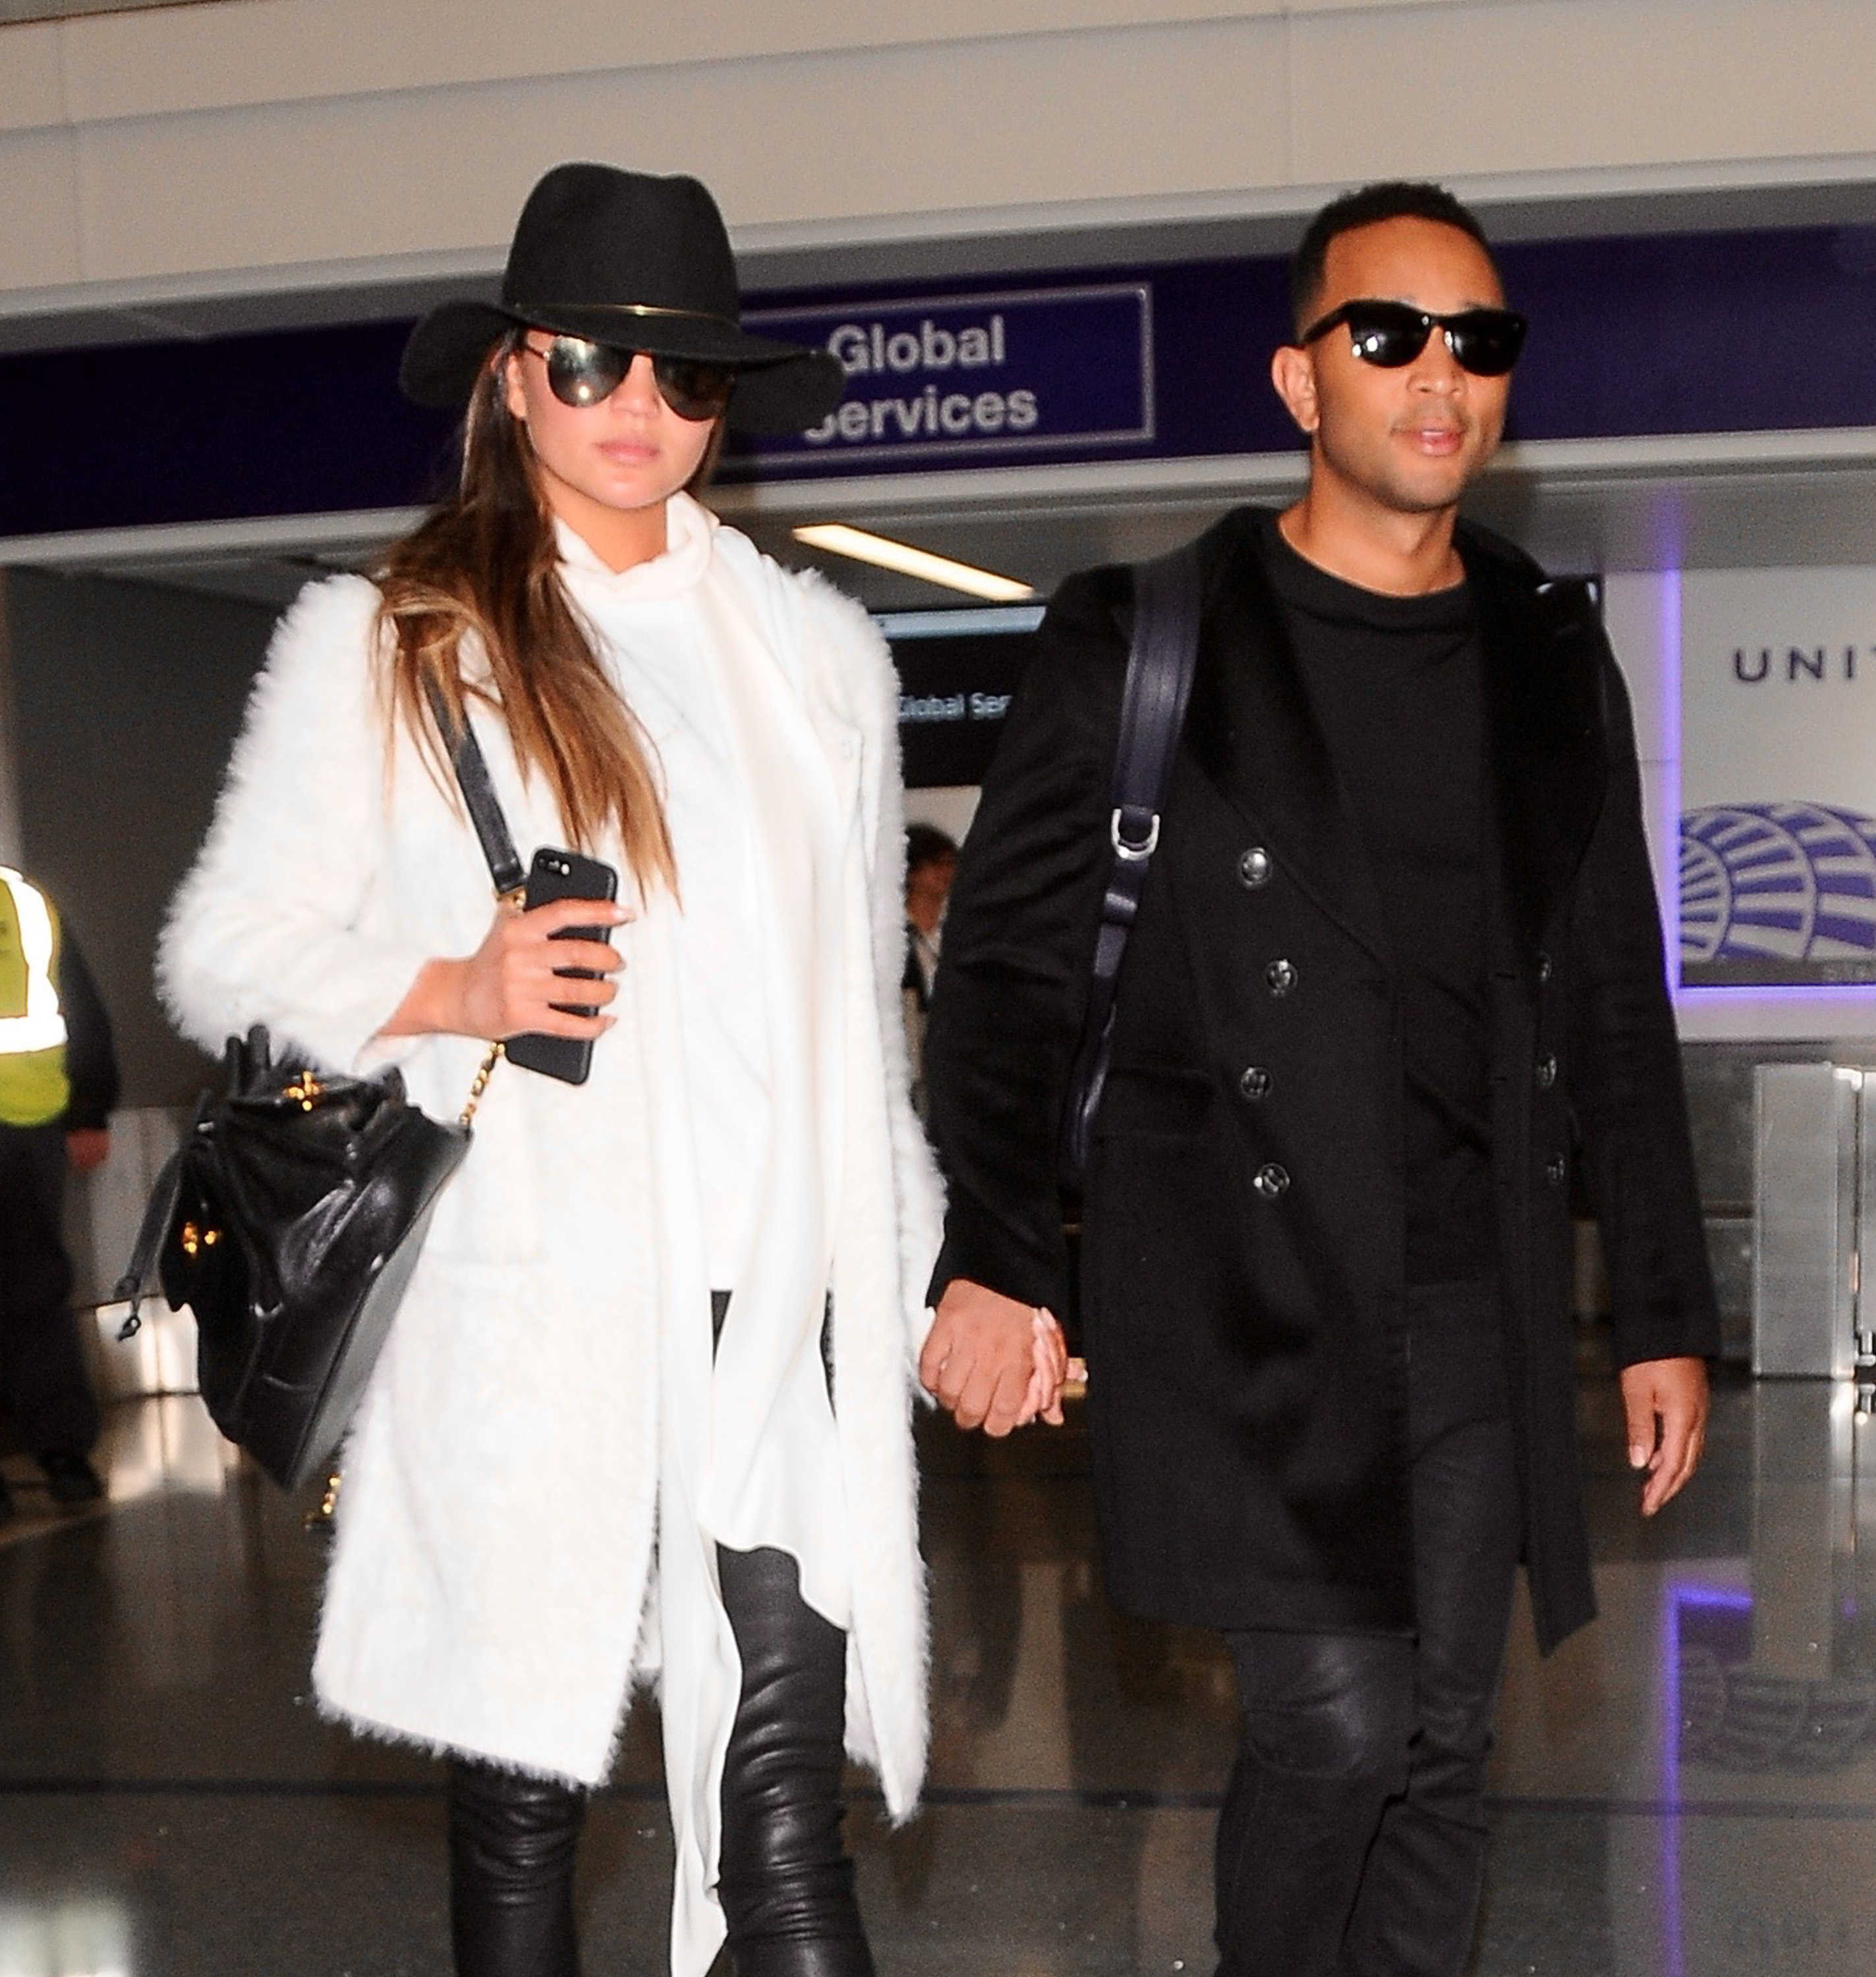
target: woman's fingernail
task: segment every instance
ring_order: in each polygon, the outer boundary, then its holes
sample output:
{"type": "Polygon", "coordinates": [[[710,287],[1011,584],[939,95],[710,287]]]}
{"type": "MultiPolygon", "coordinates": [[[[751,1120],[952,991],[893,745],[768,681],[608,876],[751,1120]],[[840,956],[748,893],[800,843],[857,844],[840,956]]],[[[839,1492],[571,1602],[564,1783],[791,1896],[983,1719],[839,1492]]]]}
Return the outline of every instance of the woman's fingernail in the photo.
{"type": "Polygon", "coordinates": [[[1639,1470],[1646,1467],[1648,1457],[1647,1448],[1639,1444],[1631,1444],[1628,1452],[1628,1457],[1631,1467],[1639,1470]]]}

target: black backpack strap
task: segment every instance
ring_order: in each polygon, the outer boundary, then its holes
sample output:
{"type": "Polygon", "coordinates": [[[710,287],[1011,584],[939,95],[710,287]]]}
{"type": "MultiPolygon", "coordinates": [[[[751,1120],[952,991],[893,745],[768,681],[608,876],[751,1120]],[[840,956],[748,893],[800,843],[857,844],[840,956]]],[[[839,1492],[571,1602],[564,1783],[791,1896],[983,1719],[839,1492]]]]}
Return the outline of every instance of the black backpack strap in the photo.
{"type": "Polygon", "coordinates": [[[1107,1071],[1118,976],[1159,837],[1162,811],[1196,667],[1202,595],[1196,550],[1189,543],[1166,556],[1135,566],[1133,629],[1125,682],[1113,784],[1109,836],[1113,856],[1103,899],[1083,1038],[1064,1118],[1064,1164],[1071,1179],[1078,1180],[1085,1166],[1107,1071]]]}
{"type": "Polygon", "coordinates": [[[465,719],[459,728],[455,727],[447,700],[433,682],[426,682],[426,688],[439,732],[448,743],[453,770],[486,860],[496,893],[502,898],[522,891],[526,877],[491,781],[485,757],[469,721],[465,719]]]}

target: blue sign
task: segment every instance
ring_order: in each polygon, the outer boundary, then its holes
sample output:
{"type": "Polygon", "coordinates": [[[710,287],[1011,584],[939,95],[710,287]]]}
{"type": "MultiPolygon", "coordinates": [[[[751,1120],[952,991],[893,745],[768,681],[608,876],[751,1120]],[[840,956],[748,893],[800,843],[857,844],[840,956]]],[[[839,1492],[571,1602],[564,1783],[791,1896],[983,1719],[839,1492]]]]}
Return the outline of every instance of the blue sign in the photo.
{"type": "Polygon", "coordinates": [[[846,398],[821,424],[803,434],[747,440],[737,449],[766,466],[853,465],[862,471],[882,457],[978,459],[1006,452],[1149,444],[1155,437],[1151,291],[1143,284],[1118,285],[910,299],[747,312],[743,321],[760,332],[829,348],[849,378],[846,398]]]}

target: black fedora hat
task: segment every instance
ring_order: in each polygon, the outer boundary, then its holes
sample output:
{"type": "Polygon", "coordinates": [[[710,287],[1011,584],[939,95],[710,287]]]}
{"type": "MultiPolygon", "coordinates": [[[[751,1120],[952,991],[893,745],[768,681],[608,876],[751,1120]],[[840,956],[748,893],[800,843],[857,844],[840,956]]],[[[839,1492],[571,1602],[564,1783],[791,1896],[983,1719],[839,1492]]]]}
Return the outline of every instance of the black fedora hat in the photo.
{"type": "Polygon", "coordinates": [[[738,373],[726,416],[730,424],[758,431],[799,431],[818,422],[840,399],[845,373],[829,352],[750,334],[740,328],[739,288],[727,230],[711,193],[697,180],[685,176],[656,177],[589,162],[556,166],[533,188],[518,220],[497,304],[464,299],[440,304],[414,327],[399,371],[402,390],[417,403],[443,408],[465,402],[491,347],[516,324],[623,348],[730,365],[738,373]]]}

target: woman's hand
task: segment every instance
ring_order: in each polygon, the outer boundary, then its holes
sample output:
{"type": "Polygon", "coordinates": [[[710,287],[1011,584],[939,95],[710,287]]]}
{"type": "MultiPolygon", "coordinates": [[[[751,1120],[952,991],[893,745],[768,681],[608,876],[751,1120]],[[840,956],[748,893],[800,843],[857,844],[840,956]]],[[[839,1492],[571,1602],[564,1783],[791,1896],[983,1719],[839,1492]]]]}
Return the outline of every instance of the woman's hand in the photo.
{"type": "Polygon", "coordinates": [[[427,961],[381,1034],[388,1037],[445,1032],[493,1041],[530,1032],[576,1038],[598,1037],[617,1020],[605,1012],[585,1017],[552,1005],[557,1003],[595,1005],[602,1010],[617,996],[614,976],[625,964],[610,944],[552,938],[563,928],[625,924],[633,916],[613,902],[562,899],[524,912],[506,906],[498,909],[488,933],[473,955],[427,961]],[[569,979],[556,972],[570,967],[592,971],[599,979],[569,979]]]}
{"type": "Polygon", "coordinates": [[[1031,1318],[1033,1362],[1030,1385],[1016,1423],[1020,1427],[1040,1418],[1054,1427],[1063,1425],[1063,1388],[1070,1367],[1066,1340],[1060,1325],[1051,1313],[1038,1307],[1031,1318]]]}

